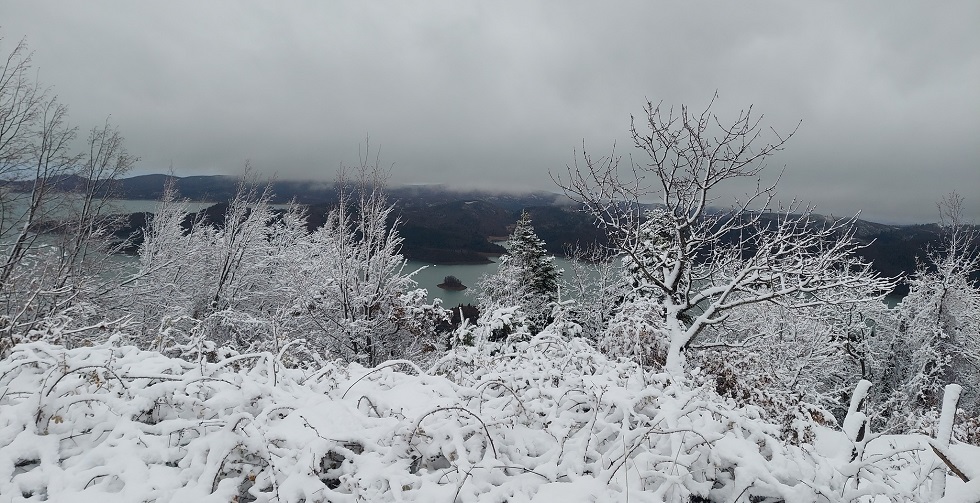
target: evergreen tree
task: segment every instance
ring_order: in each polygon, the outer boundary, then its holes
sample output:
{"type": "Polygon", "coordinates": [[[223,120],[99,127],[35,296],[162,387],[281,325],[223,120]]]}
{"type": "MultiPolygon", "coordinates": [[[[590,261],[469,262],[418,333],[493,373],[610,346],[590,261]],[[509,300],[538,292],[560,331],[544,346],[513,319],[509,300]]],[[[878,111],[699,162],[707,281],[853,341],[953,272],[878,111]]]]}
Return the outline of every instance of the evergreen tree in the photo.
{"type": "Polygon", "coordinates": [[[496,274],[484,278],[481,282],[481,312],[489,313],[497,309],[517,306],[527,318],[532,333],[542,329],[549,323],[553,303],[558,302],[558,281],[562,271],[555,266],[554,257],[547,252],[544,241],[539,238],[534,231],[529,214],[524,211],[508,241],[508,253],[501,258],[500,266],[496,274]]]}
{"type": "Polygon", "coordinates": [[[529,214],[524,210],[508,242],[508,255],[503,258],[503,263],[515,266],[521,284],[526,286],[529,293],[539,297],[548,302],[554,302],[558,300],[558,280],[562,272],[554,266],[554,257],[547,252],[545,242],[538,237],[534,231],[529,214]]]}

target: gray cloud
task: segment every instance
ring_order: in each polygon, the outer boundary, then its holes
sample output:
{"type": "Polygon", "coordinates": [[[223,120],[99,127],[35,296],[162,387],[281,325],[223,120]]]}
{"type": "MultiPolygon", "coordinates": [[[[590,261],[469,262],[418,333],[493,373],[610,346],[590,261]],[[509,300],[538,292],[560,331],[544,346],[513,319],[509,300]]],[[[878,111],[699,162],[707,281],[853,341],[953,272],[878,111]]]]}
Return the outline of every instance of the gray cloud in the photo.
{"type": "Polygon", "coordinates": [[[614,142],[627,154],[629,114],[640,114],[645,99],[703,107],[716,89],[721,95],[716,110],[723,118],[752,103],[778,131],[789,131],[802,119],[797,135],[773,162],[774,172],[786,166],[779,193],[815,203],[820,211],[842,215],[863,210],[865,219],[896,222],[934,221],[936,199],[954,189],[965,195],[971,218],[980,219],[980,34],[974,25],[980,14],[977,2],[807,2],[614,2],[318,2],[279,4],[256,2],[103,2],[6,2],[3,7],[4,48],[26,35],[42,78],[70,106],[75,123],[88,127],[111,115],[141,159],[140,172],[164,172],[171,163],[178,174],[239,172],[246,158],[263,172],[285,178],[330,179],[340,163],[354,164],[366,135],[381,149],[382,163],[394,163],[394,181],[493,187],[554,189],[547,172],[571,163],[583,140],[594,153],[607,153],[614,142]]]}

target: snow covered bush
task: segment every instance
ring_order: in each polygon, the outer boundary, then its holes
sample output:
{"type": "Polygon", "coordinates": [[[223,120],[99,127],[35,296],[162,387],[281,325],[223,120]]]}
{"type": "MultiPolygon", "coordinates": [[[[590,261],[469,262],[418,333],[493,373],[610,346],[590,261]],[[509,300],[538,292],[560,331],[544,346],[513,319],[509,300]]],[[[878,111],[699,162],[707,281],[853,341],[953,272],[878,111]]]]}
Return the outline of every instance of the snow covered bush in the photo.
{"type": "MultiPolygon", "coordinates": [[[[692,366],[717,380],[719,394],[731,397],[741,404],[754,404],[766,411],[768,419],[782,425],[787,435],[804,435],[809,423],[824,424],[843,419],[854,383],[862,379],[873,380],[881,376],[885,356],[872,350],[880,343],[876,322],[890,313],[878,295],[862,305],[846,304],[839,306],[823,304],[793,309],[778,305],[750,304],[738,309],[724,322],[712,327],[690,356],[692,366]]],[[[874,392],[879,394],[881,385],[876,385],[874,392]]]]}
{"type": "Polygon", "coordinates": [[[140,250],[140,270],[126,286],[126,294],[107,309],[137,322],[135,335],[144,347],[180,350],[187,357],[219,358],[232,352],[277,351],[293,340],[303,339],[323,358],[341,358],[373,366],[391,358],[431,359],[438,344],[434,327],[448,315],[438,304],[427,301],[425,291],[417,288],[400,250],[401,241],[392,207],[385,198],[381,179],[367,179],[363,170],[360,179],[341,185],[340,201],[327,217],[325,224],[311,234],[306,230],[306,213],[294,206],[281,213],[270,209],[269,194],[255,191],[244,178],[234,199],[228,203],[221,225],[204,221],[188,222],[186,208],[171,195],[166,198],[145,232],[145,240],[140,250]]]}
{"type": "Polygon", "coordinates": [[[599,347],[611,357],[625,357],[652,368],[661,368],[665,365],[670,341],[670,335],[663,318],[663,305],[655,300],[641,297],[622,301],[617,307],[612,318],[599,338],[599,347]]]}
{"type": "Polygon", "coordinates": [[[332,356],[373,366],[389,359],[407,358],[420,361],[437,357],[434,352],[442,347],[436,337],[435,326],[449,316],[436,299],[435,303],[427,302],[425,290],[417,288],[400,250],[402,240],[397,231],[399,221],[383,192],[383,180],[376,169],[372,174],[362,170],[359,178],[346,185],[342,180],[339,204],[330,213],[324,226],[313,233],[302,273],[310,284],[305,295],[294,309],[313,323],[309,329],[318,343],[332,356]]]}
{"type": "Polygon", "coordinates": [[[606,330],[616,311],[616,306],[624,296],[621,274],[620,262],[599,248],[586,249],[588,250],[574,249],[568,251],[568,255],[574,259],[570,261],[569,268],[562,277],[562,291],[567,301],[571,301],[567,308],[567,317],[581,328],[581,336],[587,338],[598,344],[601,336],[606,330]]]}
{"type": "Polygon", "coordinates": [[[392,361],[374,368],[336,363],[295,369],[284,364],[284,355],[298,350],[298,342],[276,353],[243,354],[215,363],[168,358],[158,353],[112,343],[73,350],[42,343],[21,344],[0,366],[0,492],[12,501],[95,499],[102,501],[555,501],[660,501],[713,500],[851,501],[880,494],[894,501],[921,501],[929,486],[922,476],[935,462],[922,437],[855,437],[825,426],[816,431],[816,442],[787,445],[776,426],[760,418],[761,410],[741,407],[688,380],[649,371],[628,360],[609,360],[585,341],[544,334],[525,342],[459,346],[426,371],[407,361],[392,361]]]}
{"type": "Polygon", "coordinates": [[[282,218],[274,215],[268,203],[270,193],[256,191],[243,176],[236,195],[226,206],[220,222],[209,222],[200,217],[191,223],[185,206],[169,190],[144,233],[145,238],[140,250],[140,268],[125,290],[128,295],[122,304],[107,306],[138,321],[138,336],[144,345],[164,349],[202,338],[213,344],[241,351],[256,349],[274,350],[292,334],[284,325],[292,321],[287,308],[296,300],[302,285],[294,269],[297,251],[306,235],[303,216],[298,209],[290,209],[282,218]]]}
{"type": "Polygon", "coordinates": [[[960,212],[962,198],[953,193],[940,204],[944,237],[942,246],[928,252],[909,281],[910,291],[897,307],[893,322],[887,326],[888,344],[875,349],[887,356],[887,366],[881,378],[884,393],[876,405],[889,426],[901,429],[929,429],[929,423],[923,418],[936,416],[941,404],[943,388],[948,384],[955,383],[965,387],[960,403],[966,414],[975,418],[980,417],[980,339],[980,286],[970,277],[980,270],[980,253],[977,248],[980,237],[975,229],[962,224],[960,212]]]}

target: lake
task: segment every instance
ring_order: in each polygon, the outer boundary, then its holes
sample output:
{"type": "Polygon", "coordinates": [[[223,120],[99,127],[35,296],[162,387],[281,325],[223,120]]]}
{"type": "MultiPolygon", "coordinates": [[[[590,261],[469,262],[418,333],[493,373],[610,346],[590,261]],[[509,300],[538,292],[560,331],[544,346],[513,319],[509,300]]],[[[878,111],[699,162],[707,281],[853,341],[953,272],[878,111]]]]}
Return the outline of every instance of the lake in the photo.
{"type": "MultiPolygon", "coordinates": [[[[425,288],[430,299],[441,298],[445,307],[453,307],[460,304],[476,303],[476,286],[482,276],[495,273],[498,269],[499,263],[455,265],[443,265],[414,261],[408,261],[404,270],[406,274],[413,273],[413,278],[420,288],[425,288]],[[437,287],[449,275],[457,277],[468,289],[461,291],[444,290],[437,287]]],[[[114,200],[112,212],[124,213],[143,212],[154,212],[158,206],[159,201],[143,200],[114,200]]],[[[127,269],[133,270],[137,263],[136,257],[121,255],[113,256],[110,262],[124,275],[127,269]]],[[[573,263],[567,259],[556,256],[555,263],[558,268],[564,269],[566,277],[572,273],[573,263]]],[[[214,204],[209,202],[189,202],[188,211],[198,211],[214,204]]],[[[889,307],[894,307],[902,298],[896,295],[891,295],[885,299],[889,307]]]]}
{"type": "MultiPolygon", "coordinates": [[[[416,261],[408,261],[405,269],[406,273],[418,270],[412,278],[418,283],[419,287],[427,289],[429,298],[442,298],[444,307],[453,307],[459,304],[476,303],[476,285],[482,276],[496,273],[500,263],[468,265],[444,265],[432,264],[416,261]],[[437,287],[445,277],[450,275],[458,278],[468,289],[461,291],[449,291],[437,287]]],[[[556,256],[555,264],[559,269],[563,269],[570,275],[572,268],[572,264],[570,260],[556,256]]]]}
{"type": "MultiPolygon", "coordinates": [[[[467,265],[441,265],[415,261],[408,261],[403,271],[406,275],[413,273],[412,278],[417,282],[419,287],[427,290],[429,299],[441,298],[445,307],[454,307],[460,304],[476,304],[477,283],[483,275],[493,274],[497,271],[499,263],[467,265]],[[454,291],[444,290],[438,287],[445,277],[450,275],[455,276],[468,288],[462,291],[454,291]]],[[[120,274],[124,274],[135,271],[138,261],[137,257],[125,255],[115,255],[109,260],[120,274]]],[[[570,274],[571,264],[569,260],[561,258],[555,258],[556,266],[567,271],[566,274],[570,274]]]]}
{"type": "MultiPolygon", "coordinates": [[[[426,288],[430,299],[441,298],[445,307],[476,302],[476,287],[481,276],[496,273],[499,263],[456,265],[441,265],[416,261],[408,261],[404,270],[405,274],[413,273],[413,278],[420,288],[426,288]],[[454,291],[444,290],[437,287],[445,277],[450,275],[458,277],[468,288],[462,291],[454,291]]],[[[155,212],[159,205],[159,201],[149,200],[112,200],[109,212],[123,214],[142,212],[155,212]]],[[[118,274],[125,274],[136,271],[137,257],[125,255],[116,255],[110,258],[110,262],[118,274]]],[[[214,204],[210,202],[187,202],[187,209],[191,212],[199,211],[214,204]]],[[[563,258],[556,258],[556,266],[571,272],[571,262],[563,258]]],[[[65,205],[52,212],[56,216],[65,216],[65,205]]],[[[41,238],[46,245],[48,240],[41,238]]],[[[285,207],[285,205],[273,205],[279,207],[285,207]]]]}

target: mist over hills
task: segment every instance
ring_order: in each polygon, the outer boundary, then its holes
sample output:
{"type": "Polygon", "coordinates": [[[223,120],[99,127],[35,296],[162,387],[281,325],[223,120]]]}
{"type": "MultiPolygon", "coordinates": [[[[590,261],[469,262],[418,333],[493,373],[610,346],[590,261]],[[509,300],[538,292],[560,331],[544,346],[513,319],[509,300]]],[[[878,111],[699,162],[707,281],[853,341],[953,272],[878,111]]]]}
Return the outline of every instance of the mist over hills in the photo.
{"type": "MultiPolygon", "coordinates": [[[[181,197],[194,201],[207,201],[220,202],[230,200],[234,195],[241,178],[237,176],[219,175],[176,177],[172,175],[152,174],[131,177],[118,180],[113,187],[118,198],[129,199],[156,200],[162,196],[166,183],[171,181],[181,197]]],[[[392,201],[408,207],[424,204],[446,203],[463,200],[478,200],[488,202],[509,210],[518,210],[523,207],[554,204],[563,199],[562,195],[542,191],[505,193],[470,189],[456,189],[441,185],[405,185],[387,187],[386,191],[392,201]]],[[[272,180],[256,183],[259,187],[269,186],[273,204],[282,204],[294,201],[300,204],[329,204],[337,201],[336,185],[332,182],[301,181],[291,180],[272,180]]]]}
{"type": "MultiPolygon", "coordinates": [[[[506,239],[523,209],[530,213],[536,232],[546,242],[549,252],[566,255],[571,249],[606,243],[605,234],[594,225],[592,218],[560,194],[545,192],[511,193],[455,189],[439,185],[390,186],[386,191],[401,222],[400,233],[404,239],[403,254],[409,259],[444,264],[486,263],[505,249],[494,242],[506,239]]],[[[908,274],[915,270],[917,259],[941,245],[941,229],[937,224],[893,225],[857,220],[855,237],[867,246],[859,252],[864,258],[873,262],[875,269],[887,276],[908,274]]],[[[223,213],[223,203],[234,196],[241,178],[223,175],[179,177],[156,174],[131,177],[115,181],[113,197],[138,200],[153,200],[161,198],[166,183],[172,182],[180,197],[193,201],[214,202],[219,204],[204,211],[208,220],[219,223],[223,213]]],[[[314,229],[322,225],[329,210],[338,201],[334,183],[274,180],[267,183],[274,205],[295,201],[308,207],[309,228],[314,229]]],[[[149,215],[134,214],[127,217],[115,234],[121,237],[140,231],[149,215]]],[[[59,189],[70,190],[82,181],[76,177],[66,177],[55,181],[59,189]]]]}

